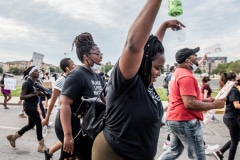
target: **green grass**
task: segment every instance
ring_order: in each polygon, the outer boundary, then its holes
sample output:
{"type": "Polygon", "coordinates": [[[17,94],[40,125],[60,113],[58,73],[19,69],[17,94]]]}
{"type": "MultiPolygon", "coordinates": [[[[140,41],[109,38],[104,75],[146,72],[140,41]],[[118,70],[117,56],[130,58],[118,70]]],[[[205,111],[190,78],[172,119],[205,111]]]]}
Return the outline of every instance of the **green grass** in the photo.
{"type": "MultiPolygon", "coordinates": [[[[167,101],[166,90],[167,89],[161,88],[156,88],[156,90],[162,101],[167,101]]],[[[212,97],[215,97],[220,90],[218,89],[213,89],[212,97]]]]}
{"type": "MultiPolygon", "coordinates": [[[[167,89],[161,88],[156,88],[156,90],[162,101],[167,101],[166,90],[167,89]]],[[[19,97],[20,95],[21,90],[21,86],[17,86],[16,89],[17,90],[12,90],[12,96],[15,97],[19,97]]],[[[219,91],[219,89],[213,89],[212,97],[215,97],[216,95],[219,91]]],[[[1,97],[3,95],[1,94],[0,94],[1,97]]]]}
{"type": "MultiPolygon", "coordinates": [[[[21,86],[17,86],[16,89],[17,90],[12,90],[11,92],[13,97],[19,97],[20,95],[21,90],[21,86]]],[[[1,92],[0,95],[1,96],[3,96],[1,92]]]]}

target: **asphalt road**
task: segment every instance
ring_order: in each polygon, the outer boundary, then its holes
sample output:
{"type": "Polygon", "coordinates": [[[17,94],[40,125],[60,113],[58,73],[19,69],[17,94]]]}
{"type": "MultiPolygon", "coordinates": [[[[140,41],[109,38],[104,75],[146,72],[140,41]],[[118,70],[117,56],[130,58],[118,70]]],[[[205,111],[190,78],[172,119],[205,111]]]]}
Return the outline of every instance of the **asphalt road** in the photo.
{"type": "MultiPolygon", "coordinates": [[[[3,105],[0,105],[0,149],[1,147],[0,154],[0,160],[44,160],[44,154],[37,152],[38,141],[37,140],[35,130],[31,130],[25,133],[21,138],[17,139],[16,144],[16,148],[12,148],[6,138],[7,134],[13,134],[17,131],[27,123],[27,118],[19,118],[18,114],[22,107],[21,105],[9,105],[9,110],[3,109],[3,105]]],[[[215,117],[221,121],[218,123],[211,122],[207,126],[203,126],[203,130],[204,134],[203,136],[207,144],[213,145],[216,144],[222,145],[229,140],[229,134],[227,129],[222,121],[222,115],[217,114],[215,117]]],[[[158,144],[158,150],[156,155],[156,159],[163,151],[162,146],[167,136],[167,132],[165,128],[161,128],[158,144]]],[[[51,128],[48,132],[47,136],[45,138],[45,142],[47,147],[51,147],[57,140],[55,133],[54,128],[51,128]]],[[[55,116],[57,112],[56,108],[54,108],[51,116],[50,121],[54,122],[55,116]]],[[[188,159],[187,156],[186,149],[178,160],[184,160],[188,159]]],[[[59,151],[54,154],[53,160],[59,159],[60,152],[59,151]]],[[[206,158],[208,160],[216,160],[212,155],[207,155],[206,158]]],[[[240,156],[240,147],[238,147],[236,158],[238,160],[240,156]]],[[[228,152],[225,153],[225,158],[227,158],[228,152]]]]}

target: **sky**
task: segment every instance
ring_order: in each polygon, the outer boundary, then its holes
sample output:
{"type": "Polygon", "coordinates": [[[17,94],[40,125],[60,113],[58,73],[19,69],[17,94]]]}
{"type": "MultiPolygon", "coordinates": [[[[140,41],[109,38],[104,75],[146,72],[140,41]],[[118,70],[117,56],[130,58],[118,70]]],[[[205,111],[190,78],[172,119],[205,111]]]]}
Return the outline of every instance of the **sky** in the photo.
{"type": "MultiPolygon", "coordinates": [[[[73,39],[82,32],[90,32],[93,36],[95,43],[99,46],[102,53],[104,54],[103,59],[103,63],[110,62],[113,64],[117,61],[121,53],[130,26],[137,15],[147,0],[20,0],[0,0],[0,62],[17,61],[23,60],[28,61],[32,59],[33,52],[44,54],[43,62],[58,66],[61,59],[67,57],[72,58],[76,64],[81,64],[76,55],[75,47],[71,52],[73,39]]],[[[186,27],[184,30],[186,39],[182,42],[178,41],[177,37],[177,33],[169,29],[166,33],[163,42],[165,50],[166,64],[174,65],[175,61],[175,54],[177,50],[186,47],[192,48],[200,46],[201,50],[198,54],[199,57],[204,54],[204,50],[210,46],[217,44],[221,45],[221,52],[208,54],[208,56],[219,56],[228,58],[228,62],[240,59],[240,0],[182,0],[183,10],[183,15],[176,17],[172,17],[168,16],[168,0],[163,0],[161,6],[160,10],[153,26],[152,33],[154,34],[160,25],[166,20],[177,19],[181,21],[186,27]]]]}

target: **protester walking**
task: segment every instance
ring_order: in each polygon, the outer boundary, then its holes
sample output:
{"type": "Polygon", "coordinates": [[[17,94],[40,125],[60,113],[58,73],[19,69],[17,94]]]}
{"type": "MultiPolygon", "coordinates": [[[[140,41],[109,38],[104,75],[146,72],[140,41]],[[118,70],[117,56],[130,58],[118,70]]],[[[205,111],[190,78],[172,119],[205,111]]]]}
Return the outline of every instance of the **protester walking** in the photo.
{"type": "Polygon", "coordinates": [[[239,141],[240,141],[240,94],[238,89],[237,88],[238,83],[236,73],[232,72],[228,73],[223,73],[220,78],[220,83],[219,83],[221,88],[225,85],[228,80],[236,83],[227,96],[225,114],[224,112],[223,121],[224,123],[227,127],[229,131],[230,137],[231,138],[219,151],[213,152],[213,154],[217,160],[223,160],[223,155],[229,148],[229,151],[228,160],[234,160],[239,141]]]}
{"type": "MultiPolygon", "coordinates": [[[[204,76],[203,78],[202,76],[202,81],[201,90],[202,98],[204,99],[208,99],[209,101],[213,101],[214,99],[211,95],[213,91],[212,90],[210,86],[210,82],[211,80],[208,76],[204,76]]],[[[219,119],[218,121],[214,115],[213,116],[211,120],[213,122],[219,122],[219,119]]]]}
{"type": "Polygon", "coordinates": [[[37,68],[35,66],[31,66],[24,72],[29,75],[29,78],[24,82],[22,86],[22,90],[20,95],[20,99],[23,100],[24,100],[23,106],[26,114],[27,114],[28,118],[28,124],[14,134],[12,135],[8,135],[7,138],[10,143],[12,147],[16,147],[16,145],[15,141],[20,137],[26,132],[33,128],[36,124],[36,130],[37,138],[39,142],[38,148],[38,152],[39,152],[43,153],[46,148],[43,137],[42,132],[42,128],[40,116],[38,110],[37,111],[38,96],[44,96],[44,95],[41,91],[37,91],[35,87],[34,88],[34,83],[35,83],[39,76],[39,72],[37,68]]]}
{"type": "Polygon", "coordinates": [[[143,8],[130,28],[120,59],[115,65],[110,77],[107,88],[106,104],[107,106],[107,114],[106,125],[103,131],[98,134],[94,141],[92,157],[93,160],[121,160],[125,159],[146,160],[153,160],[157,150],[158,139],[162,120],[163,110],[162,104],[160,98],[153,87],[153,84],[160,75],[165,62],[164,53],[164,49],[161,42],[162,41],[167,28],[179,28],[183,25],[177,20],[166,21],[160,26],[155,35],[149,35],[150,33],[161,3],[161,0],[148,0],[143,8]],[[120,104],[111,105],[129,86],[133,86],[128,91],[120,104]]]}
{"type": "MultiPolygon", "coordinates": [[[[75,65],[73,61],[69,58],[65,58],[60,61],[60,67],[64,73],[63,75],[58,78],[55,82],[53,89],[53,91],[50,102],[48,106],[48,108],[45,119],[42,120],[42,126],[46,126],[49,124],[49,120],[52,110],[55,105],[56,102],[59,97],[63,87],[63,85],[65,81],[66,77],[70,72],[71,71],[75,68],[75,65]]],[[[54,152],[55,152],[61,148],[62,147],[62,143],[63,142],[59,141],[53,145],[50,149],[45,150],[45,160],[50,160],[52,157],[54,152]]],[[[58,111],[60,108],[60,103],[58,103],[57,105],[58,111]]]]}
{"type": "Polygon", "coordinates": [[[198,63],[196,54],[200,48],[198,47],[194,49],[185,48],[178,50],[175,56],[176,60],[178,64],[178,69],[174,73],[170,82],[169,87],[169,103],[166,118],[166,124],[168,131],[170,134],[170,148],[161,155],[159,159],[162,160],[177,159],[182,153],[185,147],[187,150],[189,159],[206,160],[204,148],[203,133],[200,122],[203,120],[203,115],[202,111],[206,111],[206,110],[223,108],[225,103],[225,99],[216,100],[212,102],[202,102],[202,98],[200,92],[200,88],[196,79],[193,74],[193,70],[197,69],[198,63]]]}
{"type": "Polygon", "coordinates": [[[79,119],[77,116],[74,116],[78,109],[81,102],[81,96],[92,97],[97,97],[103,89],[104,84],[99,74],[95,73],[95,65],[101,65],[102,58],[103,56],[98,46],[94,42],[92,37],[90,33],[83,33],[76,37],[74,42],[76,47],[76,52],[79,59],[83,65],[76,68],[71,72],[68,75],[64,83],[60,98],[61,105],[60,110],[56,117],[55,126],[55,130],[58,138],[63,144],[61,151],[61,155],[60,160],[64,159],[67,155],[71,156],[74,155],[81,160],[91,160],[91,154],[93,141],[91,138],[80,133],[81,129],[79,119]]]}
{"type": "Polygon", "coordinates": [[[3,93],[4,98],[4,102],[3,103],[4,109],[9,109],[7,106],[7,102],[12,98],[11,91],[11,90],[4,89],[4,85],[5,87],[4,82],[4,78],[7,78],[7,74],[5,73],[4,73],[0,82],[1,90],[2,95],[3,93]]]}

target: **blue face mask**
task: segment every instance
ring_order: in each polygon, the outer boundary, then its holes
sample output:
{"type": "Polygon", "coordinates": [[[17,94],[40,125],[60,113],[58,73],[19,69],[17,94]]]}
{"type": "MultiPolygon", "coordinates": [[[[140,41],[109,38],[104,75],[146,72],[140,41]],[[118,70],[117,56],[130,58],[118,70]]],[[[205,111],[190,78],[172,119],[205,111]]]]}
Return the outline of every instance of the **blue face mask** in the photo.
{"type": "Polygon", "coordinates": [[[198,66],[194,64],[189,60],[192,70],[194,73],[196,71],[198,67],[196,67],[198,66]]]}

